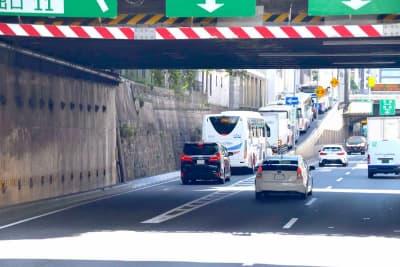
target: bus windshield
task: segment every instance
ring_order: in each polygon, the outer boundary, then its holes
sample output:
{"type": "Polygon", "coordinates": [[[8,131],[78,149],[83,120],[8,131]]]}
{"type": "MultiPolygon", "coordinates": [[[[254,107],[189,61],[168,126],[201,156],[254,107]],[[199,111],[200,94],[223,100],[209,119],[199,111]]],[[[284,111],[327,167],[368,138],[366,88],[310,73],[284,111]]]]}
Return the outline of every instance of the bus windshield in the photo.
{"type": "Polygon", "coordinates": [[[211,123],[216,131],[220,134],[223,135],[227,135],[231,133],[236,126],[239,120],[239,116],[215,116],[209,118],[211,123]]]}

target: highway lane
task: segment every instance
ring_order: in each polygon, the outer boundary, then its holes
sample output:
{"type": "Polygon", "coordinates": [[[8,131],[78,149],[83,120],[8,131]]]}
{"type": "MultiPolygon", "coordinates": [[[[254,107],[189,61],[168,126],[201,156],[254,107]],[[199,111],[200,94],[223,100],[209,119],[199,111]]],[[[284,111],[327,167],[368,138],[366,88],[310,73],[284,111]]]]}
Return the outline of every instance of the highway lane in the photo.
{"type": "Polygon", "coordinates": [[[397,251],[400,244],[400,179],[386,176],[375,179],[367,179],[365,155],[351,155],[348,167],[329,166],[315,169],[314,194],[306,200],[295,197],[281,196],[271,196],[260,202],[254,200],[254,175],[236,175],[225,185],[206,183],[183,186],[178,180],[91,203],[0,230],[0,266],[175,266],[398,266],[397,251]]]}

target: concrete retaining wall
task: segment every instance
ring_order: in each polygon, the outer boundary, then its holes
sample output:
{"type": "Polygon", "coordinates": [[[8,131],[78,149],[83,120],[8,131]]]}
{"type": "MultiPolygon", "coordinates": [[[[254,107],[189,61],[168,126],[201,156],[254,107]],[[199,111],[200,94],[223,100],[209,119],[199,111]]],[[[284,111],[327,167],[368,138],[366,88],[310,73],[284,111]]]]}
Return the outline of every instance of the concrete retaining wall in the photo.
{"type": "Polygon", "coordinates": [[[335,108],[331,109],[326,116],[315,129],[305,141],[296,149],[296,153],[303,155],[305,158],[310,160],[318,158],[318,150],[325,144],[339,144],[344,145],[346,134],[345,127],[346,129],[345,123],[343,117],[343,110],[335,108]]]}
{"type": "Polygon", "coordinates": [[[127,81],[122,84],[116,94],[116,105],[118,121],[121,137],[121,150],[124,179],[127,180],[154,175],[179,169],[180,159],[180,155],[184,141],[196,141],[201,139],[202,118],[204,114],[219,112],[223,108],[204,105],[206,101],[206,96],[198,92],[194,97],[176,95],[172,92],[166,89],[150,88],[127,81]]]}
{"type": "Polygon", "coordinates": [[[0,52],[0,120],[0,206],[9,205],[104,187],[116,183],[115,160],[116,135],[115,110],[115,92],[116,84],[110,84],[89,74],[70,67],[52,63],[48,61],[20,54],[12,50],[1,47],[0,52]]]}

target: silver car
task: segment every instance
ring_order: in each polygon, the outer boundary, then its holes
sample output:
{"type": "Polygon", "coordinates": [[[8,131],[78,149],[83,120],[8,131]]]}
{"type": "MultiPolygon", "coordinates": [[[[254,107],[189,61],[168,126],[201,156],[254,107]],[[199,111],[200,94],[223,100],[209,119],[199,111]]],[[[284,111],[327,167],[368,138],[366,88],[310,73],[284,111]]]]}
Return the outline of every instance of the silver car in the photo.
{"type": "Polygon", "coordinates": [[[269,193],[274,193],[278,192],[283,193],[292,193],[299,194],[303,199],[312,194],[313,184],[313,178],[310,171],[315,169],[314,165],[310,167],[301,155],[283,155],[279,156],[274,156],[270,157],[258,168],[255,181],[255,198],[258,200],[262,199],[263,195],[269,193]]]}

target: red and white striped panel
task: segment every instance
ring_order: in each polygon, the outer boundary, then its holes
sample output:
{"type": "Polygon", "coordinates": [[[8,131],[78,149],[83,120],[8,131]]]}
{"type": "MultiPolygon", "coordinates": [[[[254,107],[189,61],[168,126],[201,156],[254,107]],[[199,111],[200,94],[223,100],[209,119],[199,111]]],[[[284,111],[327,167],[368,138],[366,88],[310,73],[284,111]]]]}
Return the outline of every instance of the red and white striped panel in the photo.
{"type": "Polygon", "coordinates": [[[267,26],[245,27],[195,27],[165,28],[156,28],[156,39],[169,40],[175,39],[179,40],[188,39],[260,39],[283,38],[343,38],[366,37],[383,37],[383,25],[339,25],[335,26],[329,25],[324,25],[322,26],[267,26]]]}
{"type": "MultiPolygon", "coordinates": [[[[260,39],[283,38],[343,38],[366,37],[384,37],[383,25],[324,25],[322,26],[267,26],[245,27],[177,27],[149,28],[148,30],[153,31],[153,37],[148,39],[164,40],[209,39],[260,39]]],[[[100,39],[123,39],[130,40],[135,39],[135,28],[128,27],[81,26],[36,25],[32,24],[14,24],[0,23],[0,35],[11,36],[36,37],[71,38],[100,39]]],[[[137,40],[141,37],[136,37],[137,40]]]]}
{"type": "Polygon", "coordinates": [[[22,24],[12,24],[0,23],[0,35],[11,36],[34,37],[42,37],[65,38],[74,38],[97,39],[134,39],[134,29],[129,27],[114,27],[92,26],[68,26],[46,25],[22,24]]]}

